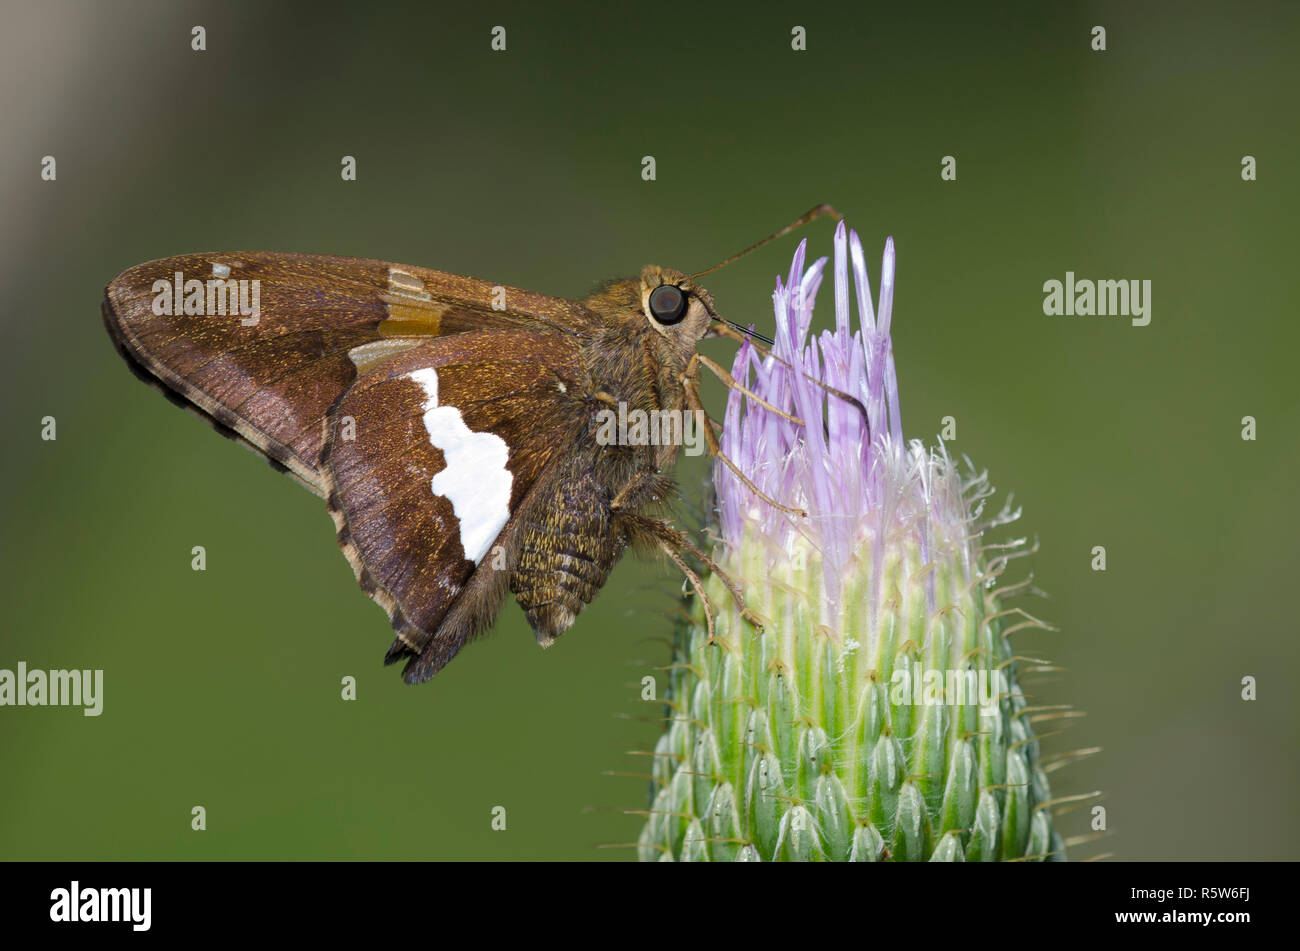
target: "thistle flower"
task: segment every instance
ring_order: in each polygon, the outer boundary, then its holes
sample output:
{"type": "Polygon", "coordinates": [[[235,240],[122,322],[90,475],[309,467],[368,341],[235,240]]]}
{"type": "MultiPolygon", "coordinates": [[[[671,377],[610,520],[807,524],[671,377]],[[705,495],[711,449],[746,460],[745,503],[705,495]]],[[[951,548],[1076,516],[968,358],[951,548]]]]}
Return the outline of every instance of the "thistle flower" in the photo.
{"type": "Polygon", "coordinates": [[[806,241],[799,245],[787,281],[775,287],[776,346],[764,359],[746,342],[735,357],[733,378],[796,420],[786,419],[732,389],[725,413],[722,450],[771,499],[807,512],[803,519],[772,506],[721,464],[714,466],[721,564],[765,623],[761,632],[744,622],[722,578],[710,576],[704,586],[716,613],[713,637],[696,602],[693,622],[679,630],[669,680],[667,728],[655,746],[652,801],[637,849],[642,860],[993,860],[1064,857],[1048,811],[1049,794],[1008,641],[1008,623],[1038,623],[1003,609],[995,581],[1024,544],[991,545],[982,533],[1019,516],[1005,508],[991,519],[982,515],[990,490],[985,473],[960,473],[944,448],[903,441],[890,332],[895,260],[892,238],[885,243],[878,306],[873,307],[861,242],[840,223],[834,242],[835,329],[809,339],[813,305],[828,259],[805,266],[806,241]],[[859,327],[850,326],[851,299],[856,302],[859,327]]]}

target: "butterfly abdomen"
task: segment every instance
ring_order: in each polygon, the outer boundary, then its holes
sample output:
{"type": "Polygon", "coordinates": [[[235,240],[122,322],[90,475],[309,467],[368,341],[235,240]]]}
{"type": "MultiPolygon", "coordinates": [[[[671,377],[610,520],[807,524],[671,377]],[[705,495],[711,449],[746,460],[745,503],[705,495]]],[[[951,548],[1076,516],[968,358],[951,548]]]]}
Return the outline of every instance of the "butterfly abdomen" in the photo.
{"type": "Polygon", "coordinates": [[[510,578],[510,588],[543,647],[570,627],[583,608],[594,599],[626,546],[620,534],[612,529],[608,493],[594,470],[574,471],[569,478],[557,479],[550,491],[550,498],[539,500],[542,515],[522,533],[518,558],[510,578]]]}

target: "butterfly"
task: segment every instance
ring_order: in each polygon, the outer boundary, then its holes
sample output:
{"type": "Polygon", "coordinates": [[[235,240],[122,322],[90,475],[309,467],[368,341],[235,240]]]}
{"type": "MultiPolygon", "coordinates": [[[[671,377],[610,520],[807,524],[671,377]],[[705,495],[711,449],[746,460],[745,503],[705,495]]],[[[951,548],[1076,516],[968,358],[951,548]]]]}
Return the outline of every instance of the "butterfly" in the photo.
{"type": "Polygon", "coordinates": [[[507,593],[512,594],[544,647],[574,624],[629,547],[663,551],[703,594],[689,556],[725,578],[747,618],[741,591],[664,513],[677,492],[670,473],[680,447],[671,440],[609,439],[609,420],[618,413],[662,420],[698,414],[708,448],[764,500],[796,515],[800,512],[766,497],[720,452],[715,425],[704,416],[699,394],[701,367],[741,390],[725,369],[696,350],[706,336],[758,336],[719,316],[699,277],[832,210],[820,205],[788,226],[703,273],[648,266],[636,277],[607,283],[579,302],[431,269],[366,259],[262,251],[189,254],[157,260],[128,269],[108,283],[101,313],[119,354],[138,375],[326,500],[341,547],[362,589],[384,609],[396,634],[384,663],[403,662],[406,683],[426,682],[492,623],[507,593]]]}

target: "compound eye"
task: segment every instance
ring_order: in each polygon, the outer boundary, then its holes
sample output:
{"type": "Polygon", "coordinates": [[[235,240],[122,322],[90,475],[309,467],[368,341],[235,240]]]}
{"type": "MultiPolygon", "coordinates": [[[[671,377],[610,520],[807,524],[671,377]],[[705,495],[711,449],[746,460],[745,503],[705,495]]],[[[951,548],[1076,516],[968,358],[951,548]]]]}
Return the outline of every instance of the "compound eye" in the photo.
{"type": "Polygon", "coordinates": [[[649,307],[652,316],[662,324],[669,325],[679,323],[683,318],[687,310],[687,297],[676,285],[666,284],[656,288],[649,296],[649,307]]]}

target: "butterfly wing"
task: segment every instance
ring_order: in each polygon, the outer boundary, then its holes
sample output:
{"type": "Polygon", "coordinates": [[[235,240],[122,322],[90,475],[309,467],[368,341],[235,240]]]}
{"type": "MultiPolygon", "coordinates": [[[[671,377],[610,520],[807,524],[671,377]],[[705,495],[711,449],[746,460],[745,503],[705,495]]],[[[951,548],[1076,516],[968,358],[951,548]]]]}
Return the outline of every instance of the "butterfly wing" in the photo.
{"type": "Polygon", "coordinates": [[[505,591],[516,545],[515,532],[532,497],[561,471],[556,463],[572,455],[591,419],[585,370],[577,345],[563,335],[521,330],[488,330],[429,340],[380,363],[357,380],[333,407],[323,475],[340,542],[363,589],[387,611],[397,636],[387,661],[408,658],[407,682],[427,680],[459,651],[465,642],[490,625],[505,591]]]}
{"type": "Polygon", "coordinates": [[[444,272],[375,260],[268,252],[225,252],[177,256],[132,267],[107,286],[102,317],[119,351],[138,374],[230,435],[249,445],[318,494],[325,494],[322,465],[329,409],[366,368],[410,346],[410,340],[494,329],[532,329],[574,338],[594,329],[596,319],[581,304],[444,272]]]}

